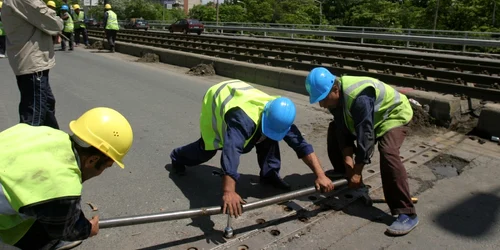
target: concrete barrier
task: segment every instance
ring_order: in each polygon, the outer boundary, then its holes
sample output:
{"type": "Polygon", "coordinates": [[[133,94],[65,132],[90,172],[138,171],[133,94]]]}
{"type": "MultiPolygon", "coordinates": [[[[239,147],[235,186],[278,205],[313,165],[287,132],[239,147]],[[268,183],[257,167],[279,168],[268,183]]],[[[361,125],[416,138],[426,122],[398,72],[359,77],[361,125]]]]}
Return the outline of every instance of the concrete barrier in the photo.
{"type": "MultiPolygon", "coordinates": [[[[304,83],[308,72],[267,66],[249,63],[185,52],[123,42],[116,42],[116,51],[122,53],[140,57],[147,53],[153,53],[158,55],[161,62],[178,66],[190,68],[202,63],[207,64],[213,64],[217,75],[238,79],[251,83],[255,83],[301,94],[307,94],[304,83]]],[[[410,88],[406,88],[394,87],[407,96],[416,100],[423,105],[426,104],[430,107],[429,113],[436,119],[439,125],[447,127],[454,122],[457,117],[462,114],[461,101],[459,97],[432,92],[421,91],[410,88]]],[[[100,39],[89,37],[90,42],[101,41],[100,39]]],[[[487,128],[490,123],[484,123],[487,128]]],[[[496,120],[500,119],[499,115],[496,120]]]]}
{"type": "Polygon", "coordinates": [[[484,107],[480,114],[478,124],[476,128],[478,132],[484,135],[489,137],[494,136],[500,137],[500,104],[495,104],[487,103],[484,107]]]}

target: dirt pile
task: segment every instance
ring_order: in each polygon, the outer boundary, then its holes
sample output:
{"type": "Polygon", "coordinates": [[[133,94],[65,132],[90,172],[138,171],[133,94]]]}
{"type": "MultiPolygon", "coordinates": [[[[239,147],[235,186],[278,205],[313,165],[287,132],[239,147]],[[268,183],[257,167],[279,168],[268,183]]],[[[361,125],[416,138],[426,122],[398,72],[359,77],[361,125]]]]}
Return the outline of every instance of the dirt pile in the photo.
{"type": "Polygon", "coordinates": [[[86,47],[88,49],[104,49],[103,43],[101,41],[97,41],[95,42],[91,45],[86,47]]]}
{"type": "Polygon", "coordinates": [[[146,53],[140,58],[135,61],[139,62],[152,63],[158,62],[160,61],[159,56],[153,53],[146,53]]]}
{"type": "Polygon", "coordinates": [[[213,66],[213,64],[200,64],[193,67],[186,73],[190,75],[201,76],[211,76],[216,74],[215,70],[213,66]]]}
{"type": "Polygon", "coordinates": [[[436,120],[427,112],[420,106],[416,106],[418,105],[411,104],[413,111],[413,117],[408,126],[413,132],[424,130],[430,128],[435,128],[436,126],[436,120]]]}

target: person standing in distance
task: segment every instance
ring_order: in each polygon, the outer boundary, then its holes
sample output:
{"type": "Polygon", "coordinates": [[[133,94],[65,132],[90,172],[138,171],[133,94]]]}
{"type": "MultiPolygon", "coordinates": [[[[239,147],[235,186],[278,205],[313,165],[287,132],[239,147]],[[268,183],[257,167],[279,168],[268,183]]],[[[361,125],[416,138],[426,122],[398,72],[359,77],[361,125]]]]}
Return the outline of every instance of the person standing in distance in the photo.
{"type": "Polygon", "coordinates": [[[113,54],[115,51],[115,46],[116,36],[119,29],[118,17],[117,17],[116,13],[111,10],[111,8],[112,8],[110,4],[106,4],[105,7],[104,24],[106,37],[109,45],[110,46],[110,50],[113,54]]]}

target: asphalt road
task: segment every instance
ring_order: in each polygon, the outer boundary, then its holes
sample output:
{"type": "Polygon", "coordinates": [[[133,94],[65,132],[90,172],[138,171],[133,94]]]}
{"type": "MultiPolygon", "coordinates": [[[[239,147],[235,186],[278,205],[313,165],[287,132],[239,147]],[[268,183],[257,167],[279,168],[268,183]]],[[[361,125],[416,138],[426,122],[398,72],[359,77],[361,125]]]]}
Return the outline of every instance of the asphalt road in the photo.
{"type": "MultiPolygon", "coordinates": [[[[62,130],[69,132],[68,123],[90,108],[102,106],[114,108],[128,118],[134,131],[134,145],[125,159],[126,168],[122,171],[118,166],[108,170],[100,176],[84,183],[83,204],[89,218],[92,214],[85,203],[90,202],[97,207],[101,219],[122,216],[143,214],[219,205],[221,189],[219,178],[211,175],[212,170],[219,169],[219,154],[205,165],[190,169],[187,176],[180,178],[171,177],[165,165],[170,163],[169,154],[174,148],[198,139],[199,135],[198,121],[202,96],[210,86],[225,79],[217,76],[204,78],[185,75],[186,69],[158,64],[153,65],[134,62],[129,57],[119,54],[95,53],[78,48],[73,52],[57,52],[55,68],[50,72],[50,82],[57,101],[56,114],[62,130]]],[[[213,215],[211,218],[188,219],[161,223],[101,230],[99,235],[85,242],[80,249],[134,249],[173,242],[170,246],[183,243],[177,240],[201,236],[225,227],[226,217],[213,215]]],[[[0,129],[3,130],[17,123],[19,95],[14,76],[6,59],[0,61],[0,80],[2,84],[0,94],[0,129]]],[[[284,94],[296,101],[298,110],[297,121],[303,132],[311,141],[326,141],[322,135],[311,136],[314,127],[326,133],[328,115],[307,103],[304,96],[273,89],[263,88],[273,94],[284,94]]],[[[273,191],[252,185],[250,181],[257,181],[259,171],[254,151],[242,157],[239,170],[243,177],[238,189],[244,199],[250,200],[267,196],[273,191]]],[[[288,179],[293,187],[314,184],[311,172],[296,156],[292,150],[282,143],[282,176],[309,174],[301,178],[288,179]]],[[[326,146],[322,142],[315,150],[324,150],[326,146]]],[[[321,161],[326,162],[327,157],[324,153],[321,161]]]]}

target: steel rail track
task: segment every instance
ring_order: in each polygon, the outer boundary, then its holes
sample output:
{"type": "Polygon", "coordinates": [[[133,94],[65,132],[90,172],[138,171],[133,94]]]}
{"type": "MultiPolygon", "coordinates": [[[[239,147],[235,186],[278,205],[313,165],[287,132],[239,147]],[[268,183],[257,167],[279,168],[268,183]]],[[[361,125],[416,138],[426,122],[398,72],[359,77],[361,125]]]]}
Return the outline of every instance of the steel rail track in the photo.
{"type": "Polygon", "coordinates": [[[355,49],[328,47],[323,47],[320,45],[309,45],[301,43],[288,43],[268,41],[261,41],[241,39],[229,37],[215,37],[199,36],[179,34],[172,34],[165,32],[122,30],[118,33],[127,34],[133,34],[153,37],[172,38],[172,39],[214,43],[220,43],[231,44],[235,46],[248,46],[258,48],[266,48],[270,50],[298,52],[322,55],[323,54],[333,55],[343,58],[357,58],[361,60],[373,60],[388,63],[415,66],[421,66],[431,68],[444,68],[460,72],[467,71],[473,73],[491,75],[500,75],[500,60],[496,61],[488,61],[475,58],[452,58],[440,56],[438,57],[418,52],[413,54],[402,53],[397,51],[391,52],[386,51],[372,50],[364,48],[355,49]]]}
{"type": "MultiPolygon", "coordinates": [[[[255,49],[241,48],[224,45],[201,43],[196,43],[166,38],[118,33],[117,40],[131,43],[140,44],[205,55],[271,66],[287,68],[299,70],[308,71],[315,67],[320,66],[318,60],[329,59],[297,54],[281,52],[281,53],[276,52],[275,57],[268,57],[263,55],[266,51],[255,49]],[[301,56],[312,61],[305,62],[297,60],[301,56]],[[291,56],[295,57],[288,60],[282,58],[291,56]]],[[[396,66],[400,69],[401,65],[390,65],[386,64],[385,68],[390,70],[380,73],[378,72],[366,71],[363,65],[367,65],[367,62],[359,61],[362,64],[356,69],[352,69],[335,64],[322,65],[338,75],[348,74],[349,75],[363,75],[375,77],[387,83],[399,86],[417,88],[445,93],[464,95],[475,98],[493,101],[500,101],[500,90],[481,87],[472,87],[460,84],[424,79],[421,74],[416,74],[417,77],[398,75],[395,73],[401,73],[394,70],[396,66]]],[[[474,75],[455,72],[463,77],[481,77],[481,79],[499,78],[487,76],[474,75]]],[[[103,31],[89,31],[89,36],[102,37],[103,31]]],[[[439,70],[426,69],[430,72],[439,72],[439,70]]],[[[403,70],[407,70],[412,67],[405,66],[403,70]]],[[[385,64],[377,63],[380,67],[385,64]]],[[[448,74],[451,72],[442,71],[448,74]]],[[[337,63],[339,59],[334,59],[337,63]]],[[[483,83],[478,86],[484,86],[483,83]]]]}

